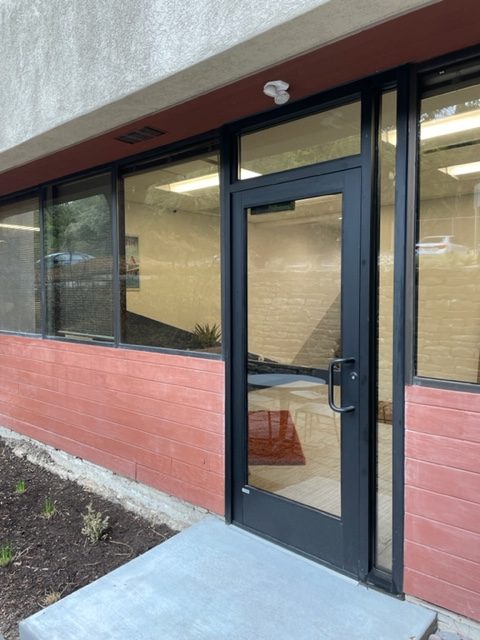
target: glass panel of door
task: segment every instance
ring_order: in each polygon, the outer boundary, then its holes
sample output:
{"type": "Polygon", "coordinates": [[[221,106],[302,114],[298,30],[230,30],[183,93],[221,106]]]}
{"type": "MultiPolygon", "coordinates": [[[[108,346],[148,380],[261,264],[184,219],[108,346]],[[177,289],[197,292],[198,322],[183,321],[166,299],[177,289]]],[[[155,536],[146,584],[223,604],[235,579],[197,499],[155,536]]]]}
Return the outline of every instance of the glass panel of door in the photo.
{"type": "MultiPolygon", "coordinates": [[[[341,517],[341,416],[330,409],[328,401],[328,367],[331,360],[341,356],[341,306],[342,222],[343,198],[341,192],[253,207],[247,210],[247,275],[248,323],[247,337],[248,439],[248,485],[341,517]]],[[[333,398],[339,405],[339,387],[336,373],[333,378],[333,398]]]]}

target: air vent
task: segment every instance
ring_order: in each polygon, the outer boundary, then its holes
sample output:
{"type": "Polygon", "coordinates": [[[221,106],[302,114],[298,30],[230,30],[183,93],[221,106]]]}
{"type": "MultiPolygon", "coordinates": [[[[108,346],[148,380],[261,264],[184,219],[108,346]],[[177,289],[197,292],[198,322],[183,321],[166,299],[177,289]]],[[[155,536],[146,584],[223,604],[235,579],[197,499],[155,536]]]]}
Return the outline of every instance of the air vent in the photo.
{"type": "Polygon", "coordinates": [[[165,131],[156,129],[152,127],[147,126],[137,130],[132,131],[120,136],[116,137],[115,139],[122,142],[129,144],[135,144],[161,136],[165,134],[165,131]]]}

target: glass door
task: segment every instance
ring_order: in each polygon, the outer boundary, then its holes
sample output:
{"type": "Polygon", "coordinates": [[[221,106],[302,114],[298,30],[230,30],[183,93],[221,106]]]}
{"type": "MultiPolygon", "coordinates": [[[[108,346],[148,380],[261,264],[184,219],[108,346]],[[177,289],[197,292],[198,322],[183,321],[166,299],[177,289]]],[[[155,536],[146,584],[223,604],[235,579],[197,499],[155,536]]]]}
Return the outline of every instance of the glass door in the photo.
{"type": "Polygon", "coordinates": [[[234,447],[234,521],[354,574],[358,561],[358,516],[359,378],[360,170],[351,170],[247,191],[235,195],[232,226],[234,239],[233,259],[234,297],[233,365],[234,447]]]}

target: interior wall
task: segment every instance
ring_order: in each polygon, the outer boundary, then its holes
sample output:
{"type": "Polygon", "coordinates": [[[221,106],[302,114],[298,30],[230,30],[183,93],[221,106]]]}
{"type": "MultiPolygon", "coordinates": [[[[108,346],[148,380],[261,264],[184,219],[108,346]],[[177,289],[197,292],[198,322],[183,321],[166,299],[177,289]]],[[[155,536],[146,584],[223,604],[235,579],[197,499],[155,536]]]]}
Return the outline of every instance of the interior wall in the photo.
{"type": "Polygon", "coordinates": [[[394,205],[386,205],[381,207],[380,215],[381,219],[380,232],[380,250],[378,268],[378,306],[379,310],[378,325],[379,358],[378,363],[378,401],[392,402],[393,342],[393,282],[394,260],[394,205]]]}
{"type": "Polygon", "coordinates": [[[248,328],[248,351],[253,354],[287,364],[295,364],[313,367],[326,367],[329,359],[334,357],[340,346],[340,306],[339,302],[340,282],[340,230],[339,211],[332,215],[336,223],[332,226],[321,224],[323,220],[292,221],[288,224],[268,220],[268,213],[265,222],[249,223],[248,328]]]}
{"type": "Polygon", "coordinates": [[[39,257],[39,232],[38,211],[21,211],[20,207],[4,207],[0,211],[0,330],[33,333],[38,329],[38,310],[36,302],[36,289],[38,274],[37,261],[39,257]]]}
{"type": "Polygon", "coordinates": [[[128,203],[125,220],[126,235],[138,237],[140,273],[140,289],[127,289],[127,310],[191,332],[197,322],[221,325],[220,290],[220,258],[219,215],[212,215],[184,212],[159,211],[152,207],[132,201],[128,203]]]}
{"type": "Polygon", "coordinates": [[[478,382],[480,363],[480,257],[475,255],[475,244],[480,244],[480,230],[476,242],[474,233],[475,213],[472,194],[458,197],[422,200],[419,236],[420,241],[431,235],[454,235],[454,242],[460,246],[460,250],[440,255],[418,255],[419,278],[418,301],[417,373],[426,377],[461,380],[474,383],[478,382]]]}

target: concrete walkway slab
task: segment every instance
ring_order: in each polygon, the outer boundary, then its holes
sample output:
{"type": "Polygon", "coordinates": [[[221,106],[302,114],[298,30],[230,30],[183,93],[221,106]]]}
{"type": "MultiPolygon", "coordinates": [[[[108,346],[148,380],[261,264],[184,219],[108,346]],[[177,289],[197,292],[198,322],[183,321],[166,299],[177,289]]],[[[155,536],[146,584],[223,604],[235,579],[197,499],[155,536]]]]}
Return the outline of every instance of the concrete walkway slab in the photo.
{"type": "Polygon", "coordinates": [[[291,552],[214,518],[209,517],[127,564],[20,623],[21,640],[224,640],[418,640],[427,636],[436,616],[430,611],[370,589],[291,552]]]}

